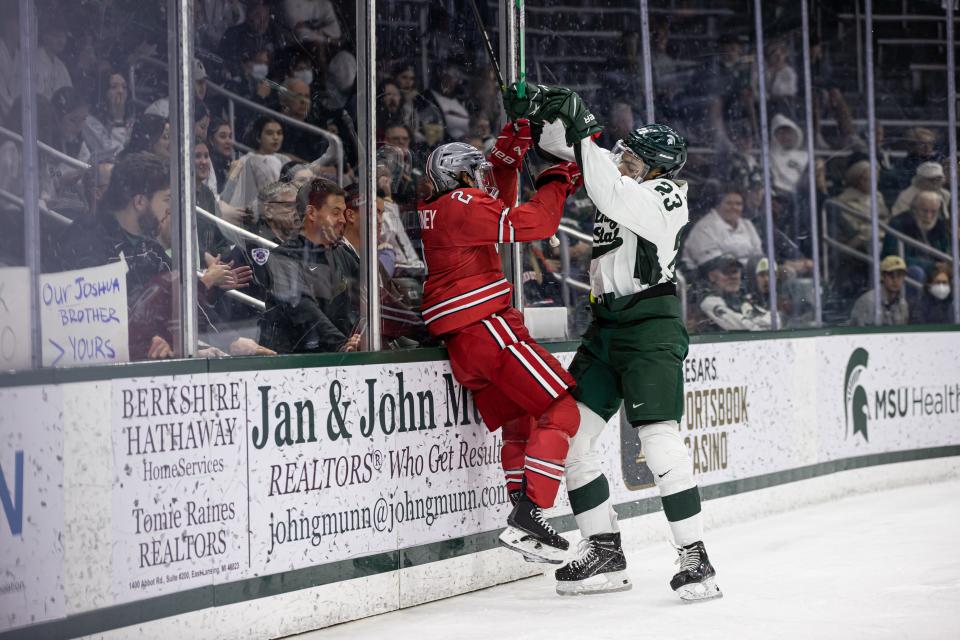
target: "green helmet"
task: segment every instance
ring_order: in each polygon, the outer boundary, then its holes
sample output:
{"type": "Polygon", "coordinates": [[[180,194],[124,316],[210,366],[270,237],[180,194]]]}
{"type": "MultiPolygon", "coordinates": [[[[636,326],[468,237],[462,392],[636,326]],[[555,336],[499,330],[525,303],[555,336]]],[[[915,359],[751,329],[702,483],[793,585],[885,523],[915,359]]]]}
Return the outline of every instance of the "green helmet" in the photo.
{"type": "Polygon", "coordinates": [[[622,145],[634,153],[647,165],[648,169],[659,168],[663,171],[659,177],[674,178],[685,164],[687,157],[687,144],[685,139],[669,126],[653,123],[639,128],[630,133],[621,141],[622,145]]]}

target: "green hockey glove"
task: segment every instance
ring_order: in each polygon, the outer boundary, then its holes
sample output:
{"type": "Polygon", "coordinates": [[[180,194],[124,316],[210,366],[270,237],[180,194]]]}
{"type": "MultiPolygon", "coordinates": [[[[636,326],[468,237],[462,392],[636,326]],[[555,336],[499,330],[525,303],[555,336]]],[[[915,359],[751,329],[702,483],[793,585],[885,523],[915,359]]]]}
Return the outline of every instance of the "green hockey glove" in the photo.
{"type": "MultiPolygon", "coordinates": [[[[571,92],[557,109],[556,115],[563,123],[566,129],[566,140],[568,144],[572,145],[586,138],[599,134],[602,130],[596,118],[576,93],[571,92]]],[[[549,106],[545,104],[541,111],[547,110],[549,106]]],[[[549,109],[554,108],[551,102],[549,109]]]]}
{"type": "Polygon", "coordinates": [[[558,87],[551,87],[544,85],[526,85],[525,97],[519,98],[516,82],[504,91],[503,96],[504,107],[509,119],[514,120],[521,118],[528,118],[535,124],[544,120],[553,120],[556,116],[556,112],[563,101],[571,93],[569,89],[558,87]],[[544,107],[549,109],[545,112],[544,107]]]}

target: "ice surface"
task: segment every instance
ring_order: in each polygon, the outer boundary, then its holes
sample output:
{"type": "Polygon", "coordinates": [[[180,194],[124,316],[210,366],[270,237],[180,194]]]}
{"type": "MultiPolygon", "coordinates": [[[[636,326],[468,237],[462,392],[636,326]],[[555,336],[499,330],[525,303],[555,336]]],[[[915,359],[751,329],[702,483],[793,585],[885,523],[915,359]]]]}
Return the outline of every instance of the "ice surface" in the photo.
{"type": "MultiPolygon", "coordinates": [[[[675,554],[666,543],[630,545],[629,522],[625,522],[625,543],[633,591],[571,598],[555,595],[552,577],[536,577],[299,636],[298,640],[376,638],[395,640],[544,638],[552,640],[633,639],[671,640],[822,639],[960,639],[960,479],[929,485],[914,486],[850,497],[708,532],[705,540],[725,598],[693,605],[682,605],[669,588],[675,554]]],[[[659,512],[643,518],[663,518],[659,512]]]]}

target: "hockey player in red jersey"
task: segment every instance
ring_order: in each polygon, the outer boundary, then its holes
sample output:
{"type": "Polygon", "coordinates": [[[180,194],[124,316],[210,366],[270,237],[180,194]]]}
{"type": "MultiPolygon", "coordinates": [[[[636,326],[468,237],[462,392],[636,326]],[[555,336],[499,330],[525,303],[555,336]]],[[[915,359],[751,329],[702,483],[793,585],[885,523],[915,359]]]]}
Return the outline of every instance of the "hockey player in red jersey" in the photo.
{"type": "Polygon", "coordinates": [[[527,560],[560,563],[569,544],[545,520],[542,510],[553,506],[563,473],[569,442],[579,426],[579,413],[569,391],[574,382],[557,360],[530,337],[519,312],[510,305],[512,288],[503,273],[497,244],[545,239],[557,231],[566,198],[576,190],[581,176],[575,163],[563,163],[545,170],[536,180],[537,192],[530,201],[515,207],[519,166],[532,141],[528,121],[505,126],[488,160],[472,146],[458,142],[441,145],[428,156],[426,170],[435,192],[418,209],[428,273],[424,292],[423,317],[429,331],[445,341],[455,378],[472,392],[476,407],[490,431],[502,427],[502,462],[513,509],[508,518],[508,528],[500,535],[500,543],[523,554],[527,560]]]}

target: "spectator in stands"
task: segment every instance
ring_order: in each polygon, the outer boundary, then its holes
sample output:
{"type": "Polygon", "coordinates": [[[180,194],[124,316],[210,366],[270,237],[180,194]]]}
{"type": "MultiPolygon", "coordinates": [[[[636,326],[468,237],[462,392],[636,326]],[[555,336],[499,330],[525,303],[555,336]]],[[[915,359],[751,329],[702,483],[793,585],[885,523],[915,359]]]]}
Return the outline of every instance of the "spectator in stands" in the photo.
{"type": "Polygon", "coordinates": [[[36,92],[48,99],[52,99],[54,92],[63,87],[72,87],[73,83],[68,70],[60,56],[66,48],[68,32],[67,27],[60,15],[55,12],[51,12],[43,15],[40,21],[41,25],[38,34],[38,49],[36,57],[36,92]]]}
{"type": "Polygon", "coordinates": [[[341,111],[346,110],[354,117],[356,110],[354,103],[356,99],[357,62],[355,56],[349,51],[341,49],[331,58],[327,66],[324,82],[316,98],[319,107],[328,119],[342,119],[341,111]]]}
{"type": "Polygon", "coordinates": [[[731,254],[722,254],[708,261],[701,270],[709,281],[709,290],[700,303],[699,307],[706,320],[700,328],[700,332],[733,331],[743,330],[750,331],[768,330],[771,326],[771,317],[765,301],[754,299],[744,294],[741,287],[743,266],[738,258],[731,254]]]}
{"type": "Polygon", "coordinates": [[[83,162],[87,162],[92,154],[84,139],[85,125],[90,112],[89,102],[83,94],[71,87],[63,87],[55,92],[51,101],[59,127],[56,148],[67,155],[83,162]]]}
{"type": "MultiPolygon", "coordinates": [[[[272,109],[278,109],[277,98],[272,80],[268,79],[272,57],[270,50],[257,46],[253,41],[242,45],[235,56],[239,61],[238,70],[223,83],[225,89],[257,104],[272,109]]],[[[246,130],[256,113],[249,109],[241,109],[235,112],[233,124],[240,133],[246,130]]],[[[211,96],[209,101],[213,113],[225,114],[229,111],[226,96],[211,96]]]]}
{"type": "Polygon", "coordinates": [[[231,170],[221,195],[223,200],[237,209],[250,209],[255,200],[260,189],[267,184],[278,180],[282,166],[291,160],[288,156],[279,152],[284,142],[284,128],[280,121],[270,116],[259,116],[248,129],[245,144],[255,150],[238,159],[231,170]]]}
{"type": "Polygon", "coordinates": [[[99,155],[114,156],[124,149],[129,142],[135,119],[132,103],[129,99],[129,94],[126,80],[120,71],[111,70],[101,75],[99,89],[92,113],[85,123],[85,128],[88,133],[88,139],[92,140],[96,147],[91,150],[99,155]]]}
{"type": "MultiPolygon", "coordinates": [[[[196,191],[196,205],[206,211],[218,217],[222,217],[214,190],[210,188],[209,181],[213,172],[208,145],[205,139],[199,139],[195,142],[194,151],[196,191]]],[[[217,224],[198,211],[196,219],[199,255],[202,260],[205,253],[211,258],[228,255],[230,248],[230,244],[217,224]]]]}
{"type": "MultiPolygon", "coordinates": [[[[684,80],[684,70],[680,63],[669,53],[670,22],[664,14],[651,16],[651,57],[656,104],[655,108],[657,113],[663,112],[668,117],[677,115],[676,97],[682,91],[684,80]]],[[[642,77],[637,67],[638,55],[639,34],[633,33],[628,48],[628,68],[637,80],[642,77]]],[[[636,90],[632,93],[635,99],[642,95],[636,90]]]]}
{"type": "MultiPolygon", "coordinates": [[[[324,139],[315,133],[289,125],[285,128],[283,149],[285,153],[301,161],[309,163],[318,161],[323,165],[327,160],[320,161],[321,157],[329,145],[324,139]]],[[[301,122],[313,124],[312,117],[310,86],[302,80],[294,78],[285,81],[280,100],[282,113],[301,122]]]]}
{"type": "Polygon", "coordinates": [[[6,17],[0,23],[0,122],[5,122],[13,106],[14,101],[20,92],[19,87],[20,81],[17,60],[19,53],[19,28],[18,5],[17,0],[3,0],[0,4],[0,13],[6,17]]]}
{"type": "MultiPolygon", "coordinates": [[[[907,301],[903,293],[903,288],[907,271],[907,266],[903,259],[895,255],[890,255],[882,259],[880,267],[881,275],[881,325],[902,325],[907,324],[909,317],[909,309],[907,301]]],[[[871,289],[858,298],[854,305],[850,320],[850,324],[854,326],[867,326],[874,325],[874,315],[876,292],[871,289]]]]}
{"type": "Polygon", "coordinates": [[[611,106],[608,121],[608,126],[603,130],[601,142],[605,148],[612,148],[617,141],[623,139],[636,128],[633,110],[630,104],[623,100],[614,100],[611,106]]]}
{"type": "Polygon", "coordinates": [[[254,64],[267,64],[278,43],[282,41],[279,31],[271,20],[270,8],[264,0],[251,0],[247,2],[245,20],[240,24],[229,28],[225,31],[219,47],[219,53],[228,66],[227,70],[234,79],[253,76],[256,80],[263,80],[267,75],[265,69],[252,73],[250,67],[254,64]],[[266,52],[263,57],[257,58],[262,52],[266,52]]]}
{"type": "MultiPolygon", "coordinates": [[[[766,88],[768,97],[774,100],[779,99],[795,99],[798,94],[798,76],[795,70],[789,65],[787,45],[783,40],[775,40],[765,45],[764,51],[765,61],[766,88]]],[[[781,106],[791,106],[791,102],[774,102],[781,106]]]]}
{"type": "MultiPolygon", "coordinates": [[[[852,164],[847,170],[844,177],[845,189],[834,199],[843,206],[837,221],[839,240],[851,248],[868,253],[872,233],[870,220],[871,212],[870,204],[871,192],[877,191],[870,181],[870,165],[866,159],[852,164]]],[[[886,223],[890,216],[882,194],[877,192],[876,196],[879,221],[886,223]]]]}
{"type": "MultiPolygon", "coordinates": [[[[273,182],[262,188],[258,194],[257,207],[259,223],[255,231],[256,235],[275,244],[283,244],[299,232],[300,222],[296,209],[297,187],[291,183],[273,182]]],[[[270,287],[270,269],[266,266],[272,250],[263,244],[240,238],[234,246],[228,262],[237,265],[245,265],[252,269],[252,278],[245,292],[255,299],[265,301],[270,287]]],[[[259,319],[262,314],[255,308],[231,301],[223,300],[221,306],[223,315],[235,321],[254,318],[259,319]]]]}
{"type": "Polygon", "coordinates": [[[295,183],[278,181],[269,184],[262,189],[258,195],[259,217],[261,223],[257,230],[257,236],[282,244],[298,233],[302,222],[297,212],[297,193],[302,186],[295,183]]]}
{"type": "Polygon", "coordinates": [[[316,178],[300,189],[297,198],[297,210],[302,218],[302,227],[299,234],[271,251],[266,263],[270,273],[270,288],[267,293],[266,311],[261,321],[260,343],[281,353],[337,351],[356,351],[362,335],[356,329],[360,310],[350,303],[357,293],[350,288],[357,280],[354,257],[341,243],[346,224],[344,213],[346,208],[343,190],[332,182],[316,178]]]}
{"type": "Polygon", "coordinates": [[[913,178],[910,186],[903,190],[897,197],[891,210],[891,215],[896,216],[909,210],[917,194],[922,191],[935,191],[941,194],[942,209],[941,213],[946,217],[948,211],[950,192],[944,187],[946,180],[943,165],[938,162],[922,162],[917,168],[916,174],[913,178]]]}
{"type": "Polygon", "coordinates": [[[464,101],[466,107],[471,116],[470,132],[473,133],[473,123],[478,119],[485,119],[488,123],[492,120],[498,121],[502,113],[501,102],[501,94],[497,78],[492,68],[482,68],[472,74],[464,101]]]}
{"type": "Polygon", "coordinates": [[[222,188],[226,183],[228,173],[232,164],[236,159],[232,129],[229,123],[223,120],[214,120],[209,128],[208,139],[212,165],[218,188],[222,188]]]}
{"type": "Polygon", "coordinates": [[[752,87],[752,66],[748,58],[743,55],[743,48],[738,36],[727,32],[719,38],[717,55],[711,58],[707,66],[698,74],[694,74],[694,81],[699,85],[689,88],[692,94],[707,94],[710,98],[708,119],[715,146],[721,149],[728,149],[731,145],[727,131],[731,123],[744,120],[752,123],[754,119],[754,93],[752,87]]]}
{"type": "Polygon", "coordinates": [[[762,243],[754,225],[750,221],[742,219],[743,207],[743,197],[737,189],[727,188],[720,193],[714,208],[693,226],[686,238],[682,254],[683,261],[691,271],[702,266],[721,255],[734,255],[743,265],[752,257],[762,256],[762,243]]]}
{"type": "MultiPolygon", "coordinates": [[[[204,113],[209,113],[205,101],[207,90],[207,76],[205,68],[200,61],[195,60],[194,65],[194,86],[195,90],[194,97],[195,111],[201,110],[204,113]]],[[[152,103],[144,110],[144,114],[161,116],[168,119],[170,111],[169,104],[169,97],[164,96],[159,98],[152,103]]],[[[200,120],[200,116],[195,116],[196,120],[200,120]]],[[[206,124],[209,125],[209,117],[206,124]]]]}
{"type": "MultiPolygon", "coordinates": [[[[940,191],[919,191],[914,197],[910,210],[893,217],[890,221],[890,227],[911,238],[941,252],[949,253],[951,248],[951,238],[946,218],[942,216],[943,200],[940,191]]],[[[908,276],[921,282],[926,281],[927,273],[937,261],[935,257],[904,242],[903,253],[907,266],[908,276]]],[[[882,255],[899,255],[898,240],[893,235],[889,234],[884,238],[882,255]]]]}
{"type": "MultiPolygon", "coordinates": [[[[62,153],[81,162],[90,163],[92,156],[84,138],[84,125],[89,115],[89,104],[85,97],[72,87],[64,87],[56,91],[51,102],[57,125],[51,146],[62,153]]],[[[43,163],[48,174],[48,189],[44,195],[45,202],[52,208],[71,217],[85,214],[87,205],[82,186],[82,180],[85,170],[67,162],[61,162],[56,156],[48,156],[43,163]]]]}
{"type": "Polygon", "coordinates": [[[789,118],[782,114],[777,114],[772,118],[770,149],[771,182],[774,189],[785,194],[795,194],[802,185],[801,180],[804,176],[809,164],[809,157],[803,142],[803,133],[799,126],[789,118]]]}
{"type": "Polygon", "coordinates": [[[953,311],[953,302],[950,282],[951,278],[950,269],[947,263],[938,263],[927,272],[923,293],[915,305],[911,305],[910,322],[914,324],[950,324],[954,322],[953,311]]]}
{"type": "Polygon", "coordinates": [[[342,29],[333,4],[328,0],[283,0],[285,23],[299,41],[306,45],[316,48],[326,46],[337,43],[342,38],[342,29]]]}
{"type": "Polygon", "coordinates": [[[452,140],[457,140],[463,137],[469,131],[469,115],[466,108],[460,99],[460,93],[464,78],[462,69],[454,62],[447,62],[435,76],[434,88],[428,93],[428,97],[436,106],[442,116],[442,122],[446,138],[452,140]]]}
{"type": "Polygon", "coordinates": [[[146,151],[168,159],[170,155],[170,125],[165,117],[154,115],[142,115],[137,120],[132,130],[130,140],[123,153],[127,154],[146,151]]]}
{"type": "Polygon", "coordinates": [[[280,182],[292,184],[298,189],[315,177],[312,170],[309,165],[296,160],[292,160],[284,165],[281,169],[279,179],[280,182]]]}
{"type": "MultiPolygon", "coordinates": [[[[128,306],[132,309],[156,276],[171,271],[172,265],[165,249],[155,238],[160,223],[170,216],[170,184],[169,171],[165,160],[151,153],[132,153],[121,158],[115,167],[103,203],[103,208],[98,215],[72,224],[61,240],[57,253],[58,270],[70,270],[104,265],[124,259],[128,266],[126,279],[128,306]]],[[[169,343],[158,335],[146,336],[130,333],[130,354],[133,359],[171,357],[173,353],[169,343]]]]}
{"type": "Polygon", "coordinates": [[[382,139],[385,127],[394,124],[401,123],[406,124],[406,113],[403,107],[403,99],[398,86],[393,80],[387,79],[379,85],[377,99],[377,113],[378,139],[382,139]]]}
{"type": "Polygon", "coordinates": [[[196,0],[194,4],[194,19],[195,29],[199,37],[199,46],[210,51],[216,50],[227,30],[243,23],[246,15],[244,0],[196,0]]]}
{"type": "MultiPolygon", "coordinates": [[[[880,191],[883,195],[885,203],[894,201],[901,191],[898,170],[895,165],[892,151],[886,143],[884,125],[877,124],[875,140],[877,156],[878,186],[880,191]]],[[[853,150],[847,159],[846,168],[861,160],[869,160],[869,145],[864,131],[864,135],[852,135],[850,146],[853,150]]]]}
{"type": "Polygon", "coordinates": [[[939,162],[942,155],[938,148],[938,139],[935,132],[925,127],[914,127],[907,132],[907,156],[901,159],[895,163],[895,187],[899,190],[906,189],[910,184],[920,164],[927,162],[939,162]]]}
{"type": "Polygon", "coordinates": [[[83,180],[83,191],[86,196],[87,208],[87,217],[93,217],[98,215],[109,184],[113,169],[115,165],[113,160],[100,160],[84,173],[83,180]]]}
{"type": "MultiPolygon", "coordinates": [[[[718,162],[710,173],[715,176],[724,184],[735,185],[745,190],[759,178],[759,184],[762,189],[762,169],[755,147],[755,136],[750,122],[743,120],[729,124],[728,132],[733,148],[730,153],[724,156],[724,162],[718,162]]],[[[749,214],[744,216],[750,218],[749,214]]]]}

